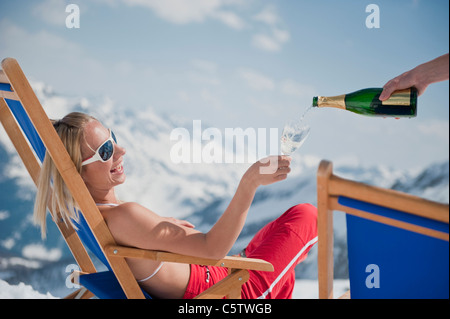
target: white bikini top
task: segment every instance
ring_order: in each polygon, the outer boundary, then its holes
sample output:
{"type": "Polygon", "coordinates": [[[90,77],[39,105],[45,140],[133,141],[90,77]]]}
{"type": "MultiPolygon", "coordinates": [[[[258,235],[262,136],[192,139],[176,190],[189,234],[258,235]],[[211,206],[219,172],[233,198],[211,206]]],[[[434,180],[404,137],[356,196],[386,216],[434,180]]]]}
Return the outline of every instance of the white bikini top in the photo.
{"type": "Polygon", "coordinates": [[[97,206],[119,206],[119,204],[111,203],[96,203],[97,206]]]}
{"type": "MultiPolygon", "coordinates": [[[[137,280],[138,283],[144,282],[150,279],[156,275],[159,271],[163,265],[164,263],[165,262],[161,262],[159,266],[157,268],[152,274],[145,278],[140,280],[137,280]]],[[[96,203],[97,206],[119,206],[119,204],[111,203],[96,203]]]]}

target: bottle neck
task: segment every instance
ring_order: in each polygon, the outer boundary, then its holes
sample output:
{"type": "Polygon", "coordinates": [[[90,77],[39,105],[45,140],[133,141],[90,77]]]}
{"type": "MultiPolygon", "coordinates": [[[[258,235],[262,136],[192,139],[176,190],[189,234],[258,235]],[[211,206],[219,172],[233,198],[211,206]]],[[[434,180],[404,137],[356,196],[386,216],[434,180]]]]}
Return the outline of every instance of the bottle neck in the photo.
{"type": "Polygon", "coordinates": [[[316,107],[332,107],[346,110],[345,101],[345,93],[344,95],[334,96],[331,97],[319,96],[313,98],[313,106],[316,107]]]}

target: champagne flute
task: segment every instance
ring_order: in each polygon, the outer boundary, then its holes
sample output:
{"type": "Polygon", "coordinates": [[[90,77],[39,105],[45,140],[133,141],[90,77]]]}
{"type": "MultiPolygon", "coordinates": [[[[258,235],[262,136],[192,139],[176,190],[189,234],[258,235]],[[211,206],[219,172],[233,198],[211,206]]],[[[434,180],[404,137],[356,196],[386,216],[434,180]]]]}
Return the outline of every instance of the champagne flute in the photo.
{"type": "Polygon", "coordinates": [[[306,139],[309,135],[310,131],[310,125],[302,125],[301,121],[297,120],[293,120],[286,123],[283,129],[281,140],[281,151],[283,155],[291,155],[295,151],[302,146],[306,139]]]}

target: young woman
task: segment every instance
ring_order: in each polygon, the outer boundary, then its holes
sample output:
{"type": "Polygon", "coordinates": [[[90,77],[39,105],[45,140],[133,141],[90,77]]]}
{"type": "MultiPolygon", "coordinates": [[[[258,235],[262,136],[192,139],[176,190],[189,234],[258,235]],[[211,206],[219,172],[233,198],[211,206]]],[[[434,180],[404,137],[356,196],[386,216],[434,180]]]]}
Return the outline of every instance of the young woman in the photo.
{"type": "MultiPolygon", "coordinates": [[[[115,186],[124,183],[126,178],[123,166],[125,149],[118,145],[114,133],[94,118],[86,114],[74,112],[55,122],[54,126],[118,244],[146,249],[160,250],[206,258],[219,259],[227,255],[238,237],[244,225],[248,211],[258,187],[284,180],[290,171],[290,158],[283,156],[270,157],[265,161],[256,162],[244,174],[228,207],[208,233],[198,232],[189,222],[160,216],[154,212],[134,202],[120,202],[115,195],[115,186]]],[[[295,280],[294,267],[306,257],[307,253],[317,240],[317,209],[308,203],[293,207],[258,232],[243,252],[244,256],[263,259],[273,264],[275,272],[250,271],[250,279],[243,287],[241,293],[242,298],[291,298],[295,280]]],[[[228,270],[218,267],[210,267],[137,259],[126,259],[135,277],[143,288],[152,295],[159,298],[192,298],[225,277],[228,270]]],[[[45,237],[45,226],[46,206],[50,192],[53,192],[50,205],[62,212],[63,219],[71,224],[76,217],[73,212],[76,204],[49,156],[46,156],[42,167],[35,207],[35,220],[40,226],[45,237]]]]}

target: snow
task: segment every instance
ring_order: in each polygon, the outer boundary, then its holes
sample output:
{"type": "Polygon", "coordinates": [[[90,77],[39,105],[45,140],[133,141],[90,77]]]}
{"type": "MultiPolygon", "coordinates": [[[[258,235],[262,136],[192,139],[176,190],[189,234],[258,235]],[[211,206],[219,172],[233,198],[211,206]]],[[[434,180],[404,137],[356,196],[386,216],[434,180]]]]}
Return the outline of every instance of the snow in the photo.
{"type": "MultiPolygon", "coordinates": [[[[296,280],[295,287],[294,285],[293,299],[318,299],[318,280],[298,279],[300,280],[296,280]]],[[[349,290],[350,284],[348,279],[335,279],[333,286],[333,292],[334,298],[338,298],[342,295],[349,290]]]]}
{"type": "Polygon", "coordinates": [[[29,259],[42,260],[54,261],[58,261],[61,257],[62,253],[61,250],[55,248],[51,249],[47,249],[47,248],[40,244],[29,244],[23,248],[22,253],[23,256],[29,259]]]}
{"type": "MultiPolygon", "coordinates": [[[[53,296],[49,293],[43,294],[34,290],[32,286],[21,283],[17,285],[11,285],[0,279],[0,299],[54,299],[58,298],[53,296]]],[[[296,280],[293,295],[293,299],[318,299],[318,285],[317,280],[296,280]]],[[[338,297],[345,293],[349,288],[349,284],[348,280],[335,280],[334,285],[334,296],[338,297]]]]}
{"type": "Polygon", "coordinates": [[[36,291],[29,285],[22,283],[17,284],[19,285],[11,285],[4,281],[0,279],[0,299],[57,299],[49,293],[43,294],[36,291]]]}

